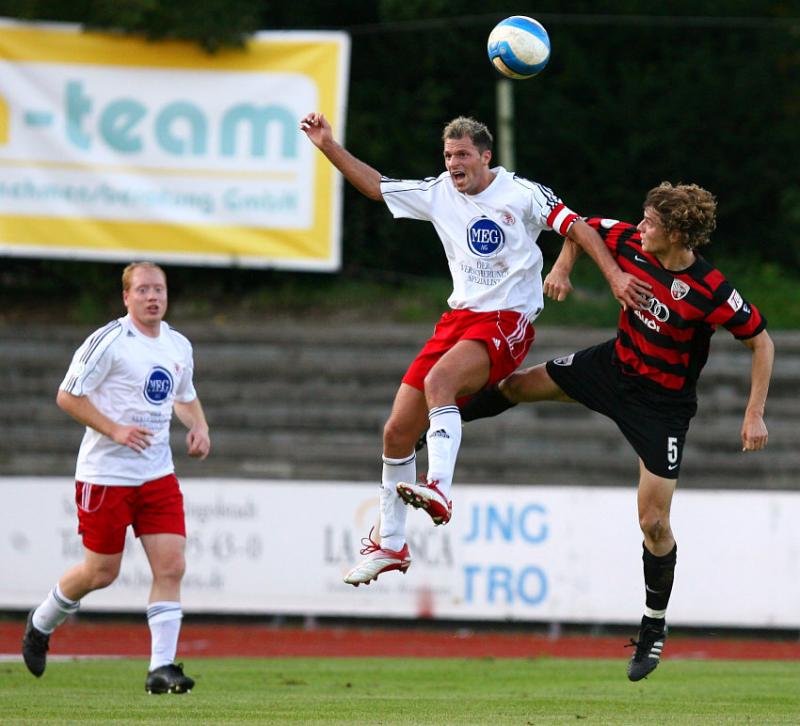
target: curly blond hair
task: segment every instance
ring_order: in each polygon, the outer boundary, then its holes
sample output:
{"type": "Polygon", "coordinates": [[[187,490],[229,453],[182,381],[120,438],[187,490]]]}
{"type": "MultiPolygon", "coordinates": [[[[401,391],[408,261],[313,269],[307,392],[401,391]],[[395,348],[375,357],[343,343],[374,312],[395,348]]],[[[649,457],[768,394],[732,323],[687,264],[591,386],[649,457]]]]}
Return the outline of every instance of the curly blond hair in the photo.
{"type": "Polygon", "coordinates": [[[713,194],[696,184],[678,184],[674,186],[669,182],[662,182],[660,185],[650,190],[645,198],[644,207],[653,209],[667,233],[678,231],[686,248],[693,249],[708,244],[712,233],[716,226],[716,216],[717,202],[713,194]]]}

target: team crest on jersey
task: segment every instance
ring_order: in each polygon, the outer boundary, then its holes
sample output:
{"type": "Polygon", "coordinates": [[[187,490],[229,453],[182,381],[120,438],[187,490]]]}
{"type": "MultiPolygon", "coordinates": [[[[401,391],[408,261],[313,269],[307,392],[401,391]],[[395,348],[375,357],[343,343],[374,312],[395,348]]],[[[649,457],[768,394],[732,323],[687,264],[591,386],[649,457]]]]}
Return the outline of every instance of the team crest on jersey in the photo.
{"type": "Polygon", "coordinates": [[[671,286],[671,294],[673,299],[677,301],[683,299],[687,295],[690,290],[689,285],[681,280],[677,279],[674,279],[671,286]]]}
{"type": "Polygon", "coordinates": [[[553,360],[553,364],[560,366],[568,366],[572,365],[574,357],[574,353],[567,356],[557,358],[553,360]]]}
{"type": "Polygon", "coordinates": [[[505,225],[510,226],[515,225],[515,219],[513,215],[509,212],[504,212],[502,216],[502,221],[505,225]]]}
{"type": "Polygon", "coordinates": [[[738,312],[743,305],[743,300],[739,293],[734,289],[730,295],[727,301],[728,304],[734,312],[738,312]]]}
{"type": "Polygon", "coordinates": [[[497,223],[485,216],[472,219],[467,228],[467,241],[469,249],[475,254],[481,257],[492,257],[501,251],[505,243],[505,234],[497,223]]]}
{"type": "Polygon", "coordinates": [[[173,378],[169,371],[165,368],[160,366],[156,366],[151,369],[146,378],[144,389],[143,393],[147,401],[153,404],[159,405],[167,399],[174,386],[173,378]]]}

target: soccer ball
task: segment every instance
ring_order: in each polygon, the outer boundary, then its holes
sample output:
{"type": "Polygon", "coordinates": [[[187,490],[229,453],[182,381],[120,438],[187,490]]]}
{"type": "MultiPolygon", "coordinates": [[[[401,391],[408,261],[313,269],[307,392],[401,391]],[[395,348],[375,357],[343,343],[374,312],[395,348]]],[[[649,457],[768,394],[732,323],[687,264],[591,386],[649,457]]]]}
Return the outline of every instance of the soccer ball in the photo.
{"type": "Polygon", "coordinates": [[[511,16],[497,24],[490,33],[487,46],[489,59],[500,73],[512,79],[527,79],[537,74],[544,69],[549,60],[551,48],[547,31],[538,21],[526,16],[511,16]]]}

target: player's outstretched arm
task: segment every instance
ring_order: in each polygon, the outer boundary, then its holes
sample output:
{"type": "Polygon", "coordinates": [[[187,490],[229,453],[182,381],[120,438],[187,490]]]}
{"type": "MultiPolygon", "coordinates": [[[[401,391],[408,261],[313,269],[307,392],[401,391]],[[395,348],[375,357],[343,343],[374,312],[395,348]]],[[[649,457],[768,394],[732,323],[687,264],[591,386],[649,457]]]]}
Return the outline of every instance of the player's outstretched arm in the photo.
{"type": "Polygon", "coordinates": [[[650,284],[628,273],[623,272],[612,256],[599,234],[583,220],[578,218],[570,228],[567,236],[589,254],[598,266],[610,285],[613,294],[623,307],[641,308],[649,296],[650,284]]]}
{"type": "Polygon", "coordinates": [[[745,412],[741,433],[743,451],[753,451],[760,450],[766,447],[768,439],[768,432],[763,418],[768,390],[774,359],[774,344],[765,329],[757,335],[742,342],[752,351],[751,370],[751,382],[750,393],[745,412]]]}
{"type": "Polygon", "coordinates": [[[316,146],[356,189],[369,198],[378,201],[383,200],[380,184],[381,176],[378,171],[355,157],[336,141],[333,137],[331,126],[321,113],[311,112],[300,121],[300,130],[304,132],[311,142],[316,146]]]}

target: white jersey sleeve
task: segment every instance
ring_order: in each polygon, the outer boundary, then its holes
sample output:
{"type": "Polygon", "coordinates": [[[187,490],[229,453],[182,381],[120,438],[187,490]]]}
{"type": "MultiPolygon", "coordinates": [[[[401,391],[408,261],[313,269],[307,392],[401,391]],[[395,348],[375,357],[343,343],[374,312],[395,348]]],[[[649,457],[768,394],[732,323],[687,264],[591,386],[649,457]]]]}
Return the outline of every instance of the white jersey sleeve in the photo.
{"type": "Polygon", "coordinates": [[[420,180],[400,180],[381,177],[381,191],[385,202],[395,218],[408,218],[429,221],[433,220],[434,210],[443,184],[451,184],[449,174],[436,177],[430,177],[420,180]]]}
{"type": "Polygon", "coordinates": [[[110,346],[122,332],[122,326],[119,319],[111,322],[88,337],[75,353],[65,377],[60,385],[60,389],[76,396],[85,396],[97,389],[107,375],[112,365],[113,354],[106,355],[110,346]]]}

